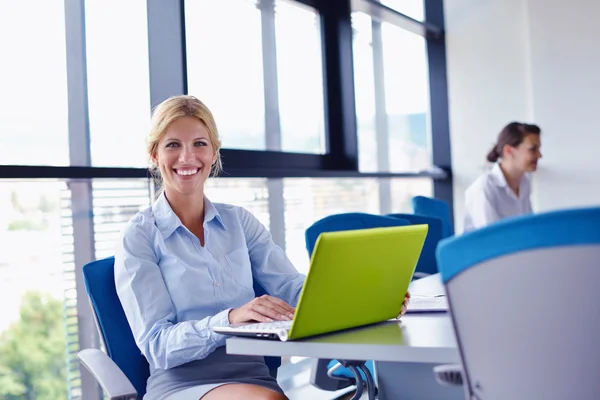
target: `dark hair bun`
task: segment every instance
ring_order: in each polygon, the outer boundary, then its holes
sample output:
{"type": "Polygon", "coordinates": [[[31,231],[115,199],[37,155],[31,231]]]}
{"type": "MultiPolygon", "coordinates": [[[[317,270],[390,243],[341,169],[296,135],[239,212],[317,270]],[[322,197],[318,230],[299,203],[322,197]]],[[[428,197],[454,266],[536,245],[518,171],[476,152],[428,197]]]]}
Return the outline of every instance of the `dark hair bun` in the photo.
{"type": "Polygon", "coordinates": [[[488,161],[493,163],[497,161],[499,159],[499,155],[496,149],[496,147],[495,147],[491,149],[487,155],[487,159],[488,161]]]}

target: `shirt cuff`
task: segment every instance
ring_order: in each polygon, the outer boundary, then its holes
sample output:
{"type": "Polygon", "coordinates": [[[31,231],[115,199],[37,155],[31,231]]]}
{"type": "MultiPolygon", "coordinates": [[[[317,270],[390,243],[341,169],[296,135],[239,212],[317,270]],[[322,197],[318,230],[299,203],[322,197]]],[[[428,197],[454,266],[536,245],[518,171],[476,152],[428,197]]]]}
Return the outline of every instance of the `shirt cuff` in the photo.
{"type": "Polygon", "coordinates": [[[214,342],[221,340],[227,336],[223,334],[217,333],[212,330],[212,327],[229,327],[230,325],[229,318],[229,314],[232,309],[233,308],[229,308],[222,311],[210,318],[209,325],[210,330],[211,334],[211,338],[214,342]]]}

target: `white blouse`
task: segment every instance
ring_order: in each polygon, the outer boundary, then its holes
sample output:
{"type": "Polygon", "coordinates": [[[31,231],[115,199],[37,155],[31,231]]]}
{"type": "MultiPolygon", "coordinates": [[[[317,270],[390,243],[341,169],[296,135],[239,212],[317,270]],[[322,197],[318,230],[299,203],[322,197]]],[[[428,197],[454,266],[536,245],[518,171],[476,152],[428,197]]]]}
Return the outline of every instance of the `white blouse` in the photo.
{"type": "Polygon", "coordinates": [[[478,178],[466,191],[465,195],[466,201],[466,212],[464,222],[464,232],[480,228],[505,218],[528,214],[533,212],[530,199],[531,187],[529,180],[525,175],[520,182],[518,197],[515,193],[509,186],[500,167],[499,163],[495,163],[491,170],[478,178]]]}

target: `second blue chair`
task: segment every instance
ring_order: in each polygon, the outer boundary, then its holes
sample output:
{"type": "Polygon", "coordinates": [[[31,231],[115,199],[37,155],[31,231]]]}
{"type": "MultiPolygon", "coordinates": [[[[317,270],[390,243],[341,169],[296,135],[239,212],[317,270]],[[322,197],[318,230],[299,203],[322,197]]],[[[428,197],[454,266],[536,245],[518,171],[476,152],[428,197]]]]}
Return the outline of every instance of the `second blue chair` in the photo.
{"type": "Polygon", "coordinates": [[[416,196],[412,198],[413,213],[417,214],[440,218],[443,224],[443,237],[445,238],[454,235],[454,229],[452,219],[452,215],[450,207],[448,203],[442,200],[423,196],[416,196]]]}
{"type": "Polygon", "coordinates": [[[427,235],[423,247],[415,272],[415,278],[437,273],[438,269],[435,252],[438,244],[444,237],[443,227],[443,223],[440,218],[422,215],[410,214],[388,214],[388,216],[409,221],[409,223],[413,225],[422,224],[428,224],[428,230],[427,235]]]}
{"type": "MultiPolygon", "coordinates": [[[[365,213],[343,213],[325,217],[312,224],[305,232],[306,246],[310,258],[320,233],[329,232],[386,227],[401,226],[411,225],[408,220],[394,217],[377,215],[365,213]]],[[[311,383],[317,387],[324,390],[335,391],[355,384],[354,375],[346,368],[337,366],[338,361],[329,359],[319,359],[313,366],[311,379],[311,383]],[[328,372],[332,367],[337,367],[331,376],[328,376],[328,372]]],[[[367,361],[366,365],[373,375],[373,365],[372,361],[367,361]]]]}

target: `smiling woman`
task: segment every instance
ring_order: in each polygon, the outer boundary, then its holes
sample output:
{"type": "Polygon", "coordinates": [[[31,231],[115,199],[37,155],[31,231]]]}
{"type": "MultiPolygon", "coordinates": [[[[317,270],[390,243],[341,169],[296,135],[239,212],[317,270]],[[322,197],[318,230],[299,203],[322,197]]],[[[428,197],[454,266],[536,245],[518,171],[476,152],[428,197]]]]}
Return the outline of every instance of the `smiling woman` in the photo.
{"type": "Polygon", "coordinates": [[[227,204],[211,203],[205,195],[204,186],[208,178],[221,170],[220,149],[221,143],[212,113],[200,100],[191,96],[176,96],[166,100],[154,110],[147,147],[154,174],[162,179],[163,191],[152,206],[134,216],[125,229],[115,251],[115,281],[118,294],[138,346],[148,361],[151,374],[147,384],[146,400],[192,398],[196,399],[237,398],[242,392],[244,398],[281,399],[285,397],[262,357],[242,357],[226,354],[223,348],[225,337],[212,331],[212,327],[255,321],[291,320],[305,277],[297,271],[263,225],[248,210],[227,204]],[[253,281],[258,282],[269,294],[255,299],[253,281]]]}
{"type": "MultiPolygon", "coordinates": [[[[160,153],[164,154],[165,162],[177,162],[180,169],[189,168],[185,163],[198,155],[199,160],[207,161],[207,157],[210,153],[210,161],[206,164],[210,167],[205,169],[203,183],[212,169],[212,175],[218,175],[222,168],[220,155],[221,141],[219,137],[215,121],[209,109],[199,100],[192,96],[178,96],[169,99],[159,105],[154,111],[151,122],[152,128],[147,140],[147,150],[152,163],[152,170],[159,179],[164,170],[156,174],[159,163],[158,158],[160,153]]],[[[192,166],[198,169],[199,166],[192,166]]]]}

